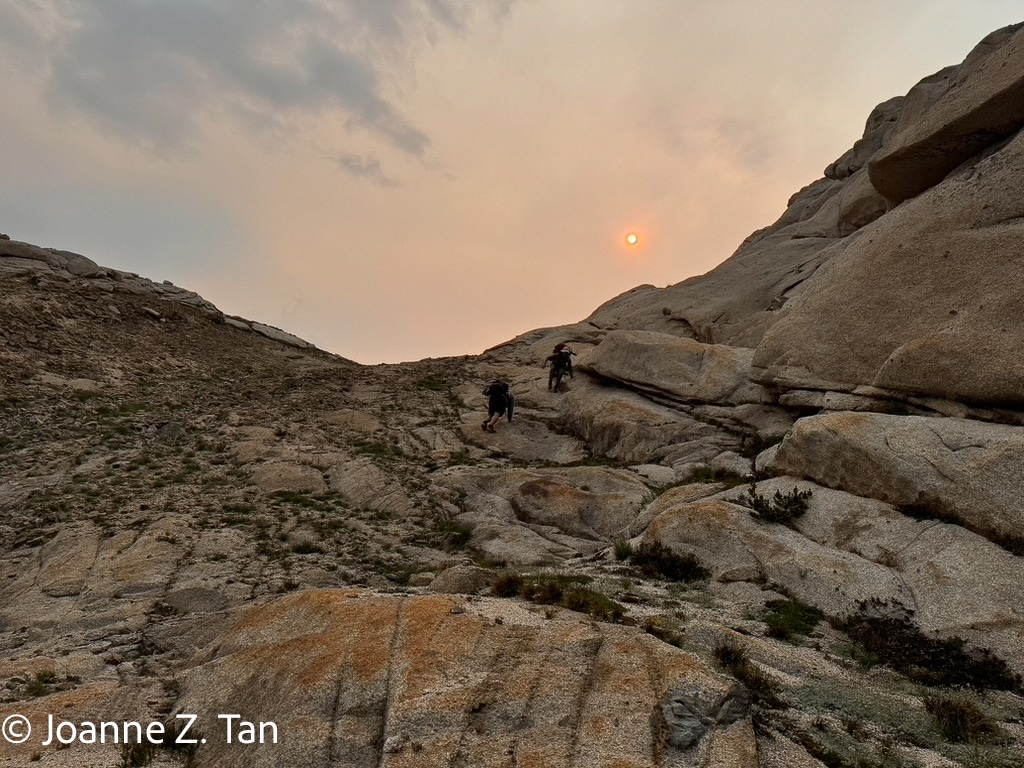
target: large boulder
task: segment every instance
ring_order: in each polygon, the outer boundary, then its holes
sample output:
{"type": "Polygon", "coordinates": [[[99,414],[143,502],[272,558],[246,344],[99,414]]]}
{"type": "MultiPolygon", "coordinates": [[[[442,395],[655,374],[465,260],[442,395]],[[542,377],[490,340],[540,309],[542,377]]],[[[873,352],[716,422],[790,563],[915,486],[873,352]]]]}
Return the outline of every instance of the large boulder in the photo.
{"type": "Polygon", "coordinates": [[[857,611],[859,602],[875,598],[908,602],[912,596],[899,577],[887,567],[857,555],[821,544],[785,526],[764,523],[753,518],[749,509],[734,502],[740,493],[732,490],[713,498],[679,504],[670,498],[665,504],[655,503],[660,512],[644,534],[643,541],[659,543],[679,553],[695,555],[717,580],[763,582],[782,588],[790,595],[835,616],[851,615],[857,611]]]}
{"type": "Polygon", "coordinates": [[[722,345],[705,344],[688,338],[650,331],[611,331],[579,367],[604,377],[643,390],[685,402],[741,403],[758,402],[767,399],[767,395],[750,381],[749,373],[752,350],[722,345]]]}
{"type": "Polygon", "coordinates": [[[474,526],[470,544],[495,561],[523,565],[555,564],[581,554],[591,554],[610,545],[615,539],[623,537],[653,493],[637,475],[629,471],[604,467],[575,467],[559,469],[520,469],[480,470],[454,469],[439,474],[436,479],[441,484],[453,489],[463,497],[460,521],[474,526]]]}
{"type": "Polygon", "coordinates": [[[836,412],[800,419],[782,444],[768,468],[773,473],[808,478],[819,484],[903,506],[915,514],[956,520],[972,530],[1001,541],[1019,542],[1024,524],[1021,490],[1024,485],[1024,428],[959,419],[844,412],[836,412]]]}
{"type": "Polygon", "coordinates": [[[709,458],[737,445],[737,440],[727,433],[676,409],[654,403],[646,397],[623,388],[581,382],[559,400],[560,424],[585,442],[591,454],[626,462],[659,462],[675,454],[680,446],[699,444],[706,446],[706,455],[699,458],[709,458]]]}
{"type": "Polygon", "coordinates": [[[839,253],[807,283],[801,295],[788,304],[757,350],[753,360],[755,378],[775,387],[849,391],[866,384],[882,390],[997,406],[1024,405],[1024,358],[1015,351],[1024,344],[1024,299],[1017,287],[1024,281],[1024,259],[1020,258],[1020,222],[1024,220],[1024,200],[1020,185],[1024,163],[1024,136],[1018,136],[1001,150],[976,162],[973,167],[896,208],[846,241],[839,253]]]}

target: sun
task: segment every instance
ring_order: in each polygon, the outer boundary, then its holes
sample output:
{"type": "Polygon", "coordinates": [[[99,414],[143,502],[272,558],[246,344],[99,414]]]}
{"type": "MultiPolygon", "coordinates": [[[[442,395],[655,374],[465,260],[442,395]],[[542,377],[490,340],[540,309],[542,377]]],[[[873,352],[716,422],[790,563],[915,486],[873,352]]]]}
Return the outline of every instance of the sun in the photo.
{"type": "Polygon", "coordinates": [[[636,246],[639,242],[639,238],[637,234],[633,232],[631,232],[625,236],[626,243],[630,246],[636,246]]]}

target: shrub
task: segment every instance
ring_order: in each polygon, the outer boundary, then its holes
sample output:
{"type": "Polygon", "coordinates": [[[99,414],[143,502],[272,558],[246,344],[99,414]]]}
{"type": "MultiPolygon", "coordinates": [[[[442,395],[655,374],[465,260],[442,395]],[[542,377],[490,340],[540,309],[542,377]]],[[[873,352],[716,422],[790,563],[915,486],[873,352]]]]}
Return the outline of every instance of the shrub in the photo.
{"type": "Polygon", "coordinates": [[[791,642],[801,636],[805,636],[811,633],[824,616],[820,610],[796,600],[773,600],[766,603],[766,614],[764,620],[767,626],[767,636],[785,640],[791,642]]]}
{"type": "Polygon", "coordinates": [[[986,648],[968,650],[964,640],[958,637],[940,638],[925,635],[912,621],[912,611],[898,603],[889,604],[877,599],[860,603],[858,613],[844,620],[835,622],[837,628],[843,631],[868,654],[918,682],[928,685],[968,686],[973,688],[1018,691],[1024,690],[1024,681],[1001,659],[986,648]]]}
{"type": "Polygon", "coordinates": [[[708,578],[710,574],[693,554],[679,555],[655,540],[654,542],[644,542],[633,554],[631,559],[633,564],[639,568],[642,574],[650,578],[656,578],[660,577],[674,581],[691,582],[708,578]]]}
{"type": "Polygon", "coordinates": [[[463,523],[453,520],[449,520],[442,523],[438,528],[444,537],[443,546],[447,549],[461,549],[467,545],[472,535],[474,528],[472,524],[463,523]]]}
{"type": "Polygon", "coordinates": [[[628,561],[634,554],[634,548],[628,540],[621,539],[614,542],[614,553],[616,561],[628,561]]]}
{"type": "Polygon", "coordinates": [[[733,672],[740,666],[747,663],[746,651],[743,647],[728,641],[722,641],[717,644],[713,650],[713,655],[720,666],[727,671],[733,672]]]}
{"type": "Polygon", "coordinates": [[[502,597],[515,597],[519,595],[525,583],[523,577],[516,573],[507,573],[497,578],[492,586],[492,591],[495,596],[502,597]]]}
{"type": "Polygon", "coordinates": [[[625,608],[605,595],[585,586],[590,581],[589,577],[539,574],[535,575],[522,575],[514,573],[509,573],[497,578],[492,587],[492,593],[501,597],[511,597],[520,596],[535,603],[543,605],[553,605],[588,614],[599,620],[613,622],[619,622],[625,614],[625,608]]]}
{"type": "Polygon", "coordinates": [[[978,706],[974,700],[963,694],[932,694],[924,697],[925,709],[932,715],[937,728],[944,738],[952,742],[975,742],[996,731],[996,724],[978,706]]]}
{"type": "Polygon", "coordinates": [[[771,499],[756,492],[756,486],[753,483],[745,495],[738,498],[735,502],[751,508],[751,515],[760,520],[788,525],[796,518],[806,513],[812,493],[809,489],[804,491],[794,488],[787,494],[783,494],[778,489],[771,499]]]}

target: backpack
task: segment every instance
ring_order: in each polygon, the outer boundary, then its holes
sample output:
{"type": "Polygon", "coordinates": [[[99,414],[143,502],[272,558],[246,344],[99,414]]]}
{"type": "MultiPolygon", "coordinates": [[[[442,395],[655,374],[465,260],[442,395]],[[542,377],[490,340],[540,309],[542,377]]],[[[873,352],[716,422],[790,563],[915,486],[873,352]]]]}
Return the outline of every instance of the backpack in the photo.
{"type": "Polygon", "coordinates": [[[512,422],[513,418],[513,412],[515,404],[515,397],[511,392],[510,388],[506,385],[507,417],[508,422],[512,422]]]}

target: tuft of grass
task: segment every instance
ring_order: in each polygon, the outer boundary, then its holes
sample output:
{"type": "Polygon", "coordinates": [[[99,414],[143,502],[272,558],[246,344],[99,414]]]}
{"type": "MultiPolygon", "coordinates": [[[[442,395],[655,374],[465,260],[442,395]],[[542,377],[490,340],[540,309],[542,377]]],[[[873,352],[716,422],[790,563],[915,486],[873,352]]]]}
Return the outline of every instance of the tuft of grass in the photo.
{"type": "Polygon", "coordinates": [[[647,578],[663,578],[674,581],[687,582],[699,581],[708,578],[710,573],[693,554],[679,555],[657,541],[642,543],[632,555],[631,560],[647,578]]]}
{"type": "Polygon", "coordinates": [[[780,686],[748,659],[745,648],[729,641],[721,641],[713,648],[713,655],[720,667],[731,674],[749,690],[753,702],[767,709],[785,709],[788,705],[779,697],[780,686]]]}
{"type": "Polygon", "coordinates": [[[947,741],[960,743],[976,742],[996,732],[996,723],[983,712],[974,699],[963,693],[936,693],[926,695],[923,701],[926,709],[932,716],[938,730],[947,741]]]}
{"type": "Polygon", "coordinates": [[[767,636],[792,642],[800,637],[804,637],[810,634],[824,617],[820,610],[796,600],[773,600],[766,603],[766,613],[764,619],[767,626],[767,636]]]}
{"type": "Polygon", "coordinates": [[[619,539],[614,542],[614,556],[617,561],[626,561],[633,557],[635,553],[633,545],[627,540],[619,539]]]}

